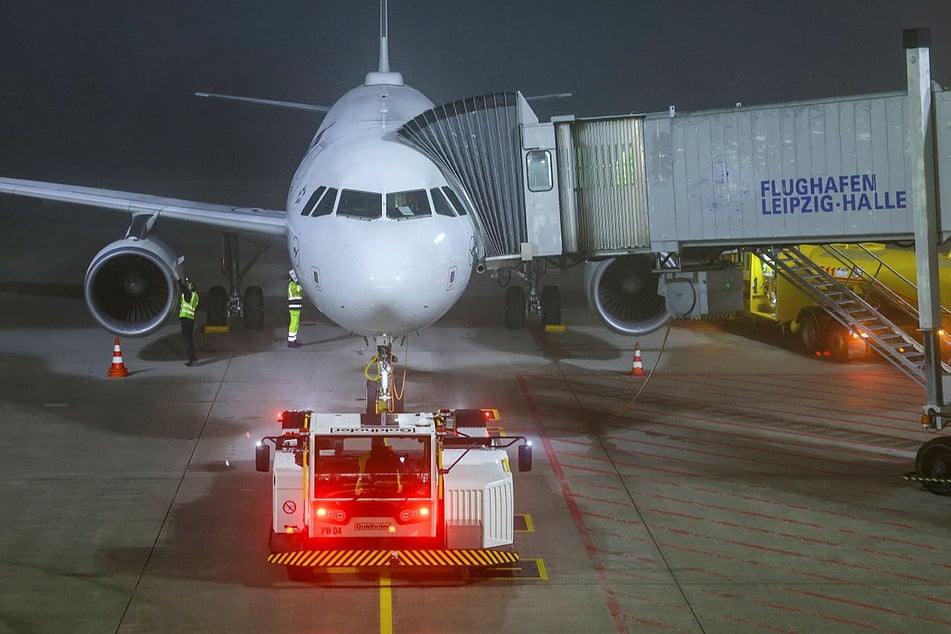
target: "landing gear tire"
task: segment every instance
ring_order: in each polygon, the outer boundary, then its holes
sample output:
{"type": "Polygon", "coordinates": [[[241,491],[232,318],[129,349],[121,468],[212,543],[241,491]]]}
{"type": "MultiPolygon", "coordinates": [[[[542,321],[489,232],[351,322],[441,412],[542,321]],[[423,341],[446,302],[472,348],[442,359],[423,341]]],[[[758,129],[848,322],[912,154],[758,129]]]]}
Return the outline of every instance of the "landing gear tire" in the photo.
{"type": "Polygon", "coordinates": [[[561,306],[560,291],[557,286],[545,286],[542,291],[540,301],[541,299],[542,320],[544,325],[560,325],[562,320],[561,313],[561,306]]]}
{"type": "Polygon", "coordinates": [[[263,306],[263,289],[259,286],[250,286],[245,290],[244,299],[244,316],[243,316],[245,327],[251,330],[260,330],[263,326],[264,307],[263,306]]]}
{"type": "Polygon", "coordinates": [[[822,334],[820,317],[816,311],[807,308],[802,310],[797,318],[799,324],[801,341],[804,351],[810,355],[817,355],[820,351],[822,334]]]}
{"type": "Polygon", "coordinates": [[[207,319],[206,323],[211,326],[223,326],[227,325],[227,295],[223,286],[214,286],[209,289],[207,301],[206,313],[207,319]]]}
{"type": "Polygon", "coordinates": [[[522,288],[518,286],[509,286],[506,291],[505,304],[505,324],[508,329],[515,330],[523,328],[525,321],[525,309],[526,305],[524,292],[522,288]]]}
{"type": "MultiPolygon", "coordinates": [[[[915,462],[917,474],[925,478],[930,478],[951,480],[951,437],[937,437],[927,442],[920,447],[917,453],[915,462]]],[[[935,494],[945,496],[951,496],[951,482],[933,482],[923,481],[922,486],[928,491],[935,494]]]]}

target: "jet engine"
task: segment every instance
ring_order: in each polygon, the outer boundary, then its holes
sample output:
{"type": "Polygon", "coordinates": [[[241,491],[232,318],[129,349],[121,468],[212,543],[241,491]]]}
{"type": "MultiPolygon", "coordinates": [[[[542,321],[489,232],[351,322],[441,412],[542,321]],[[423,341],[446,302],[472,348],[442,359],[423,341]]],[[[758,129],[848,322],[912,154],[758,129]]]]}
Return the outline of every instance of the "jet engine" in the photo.
{"type": "Polygon", "coordinates": [[[144,238],[127,237],[107,245],[93,259],[86,273],[84,284],[86,303],[92,315],[103,328],[117,335],[128,336],[140,336],[149,334],[159,328],[173,309],[178,296],[176,267],[177,257],[166,244],[152,237],[144,238]]]}
{"type": "Polygon", "coordinates": [[[631,255],[596,261],[585,262],[584,285],[589,305],[608,328],[619,334],[628,335],[644,335],[661,327],[671,318],[666,308],[665,298],[657,294],[659,276],[651,271],[651,256],[631,255]]]}

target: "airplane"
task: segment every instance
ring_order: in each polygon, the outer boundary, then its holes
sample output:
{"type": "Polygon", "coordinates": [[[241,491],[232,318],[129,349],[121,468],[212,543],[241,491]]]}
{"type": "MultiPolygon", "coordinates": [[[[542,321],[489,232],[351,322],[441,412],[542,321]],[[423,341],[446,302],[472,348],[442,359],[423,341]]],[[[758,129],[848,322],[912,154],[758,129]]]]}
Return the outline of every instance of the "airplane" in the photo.
{"type": "MultiPolygon", "coordinates": [[[[387,0],[380,0],[379,66],[331,107],[208,93],[195,94],[326,113],[291,181],[284,210],[238,207],[113,190],[0,177],[0,193],[99,207],[129,213],[132,219],[124,237],[104,247],[93,259],[84,278],[85,299],[93,318],[106,330],[119,336],[144,336],[161,328],[178,299],[177,280],[183,276],[182,259],[154,234],[157,221],[164,218],[220,227],[228,240],[237,239],[235,232],[285,240],[291,266],[310,302],[339,326],[376,344],[376,374],[367,380],[367,412],[402,411],[402,391],[395,388],[393,343],[434,323],[457,302],[467,287],[473,270],[484,271],[485,250],[474,208],[458,183],[450,182],[437,165],[423,153],[396,138],[401,125],[435,106],[426,96],[404,83],[401,73],[389,69],[387,0]]],[[[260,328],[263,311],[263,295],[259,286],[248,286],[242,298],[237,290],[237,263],[232,263],[230,314],[243,314],[247,325],[260,328]]],[[[225,302],[223,294],[207,304],[209,312],[225,302]]]]}

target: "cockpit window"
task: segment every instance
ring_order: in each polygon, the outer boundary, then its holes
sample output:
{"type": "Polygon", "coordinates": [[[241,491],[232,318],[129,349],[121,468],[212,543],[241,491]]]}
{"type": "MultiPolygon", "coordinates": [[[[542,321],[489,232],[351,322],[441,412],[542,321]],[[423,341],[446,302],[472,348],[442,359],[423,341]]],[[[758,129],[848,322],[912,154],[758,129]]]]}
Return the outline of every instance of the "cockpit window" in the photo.
{"type": "Polygon", "coordinates": [[[319,186],[312,194],[305,205],[302,207],[301,214],[305,216],[310,215],[317,203],[320,199],[321,195],[325,192],[326,188],[325,186],[319,186]]]}
{"type": "Polygon", "coordinates": [[[341,191],[340,201],[337,210],[337,215],[368,220],[377,219],[382,217],[382,195],[379,193],[345,189],[341,191]]]}
{"type": "Polygon", "coordinates": [[[453,205],[453,206],[460,216],[467,214],[465,207],[460,200],[454,191],[448,186],[445,186],[441,188],[453,205]]]}
{"type": "Polygon", "coordinates": [[[437,214],[445,216],[454,217],[457,215],[451,204],[440,189],[436,188],[432,188],[430,191],[435,211],[437,214]]]}
{"type": "Polygon", "coordinates": [[[326,193],[320,200],[311,215],[314,217],[325,216],[332,214],[337,195],[337,189],[333,188],[328,188],[326,193]]]}
{"type": "Polygon", "coordinates": [[[386,217],[392,219],[407,219],[432,215],[429,200],[425,190],[421,189],[419,190],[414,190],[391,193],[387,194],[386,201],[386,217]]]}

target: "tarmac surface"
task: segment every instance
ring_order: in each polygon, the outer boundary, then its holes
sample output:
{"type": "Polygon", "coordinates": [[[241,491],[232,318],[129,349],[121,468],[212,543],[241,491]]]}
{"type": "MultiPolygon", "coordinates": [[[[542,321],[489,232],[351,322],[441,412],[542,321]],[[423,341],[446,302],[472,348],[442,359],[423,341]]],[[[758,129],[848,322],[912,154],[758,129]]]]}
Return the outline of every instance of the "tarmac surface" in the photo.
{"type": "MultiPolygon", "coordinates": [[[[307,584],[288,581],[283,569],[265,563],[270,506],[270,477],[253,470],[253,443],[276,430],[274,416],[279,410],[361,411],[364,407],[363,369],[375,352],[307,306],[298,351],[285,348],[285,246],[276,243],[249,274],[248,282],[265,286],[265,329],[247,332],[238,322],[227,334],[196,334],[199,366],[187,369],[176,319],[151,336],[120,340],[127,378],[108,378],[115,337],[95,326],[82,301],[81,282],[92,255],[123,234],[129,220],[120,214],[6,198],[0,200],[0,427],[0,510],[0,633],[252,632],[946,632],[951,625],[951,502],[904,480],[919,445],[930,437],[917,422],[925,391],[883,362],[836,364],[745,335],[741,326],[685,321],[639,339],[645,376],[630,376],[634,340],[608,333],[584,304],[577,270],[545,278],[563,288],[565,333],[546,333],[534,317],[521,332],[502,327],[503,290],[489,277],[474,278],[462,302],[396,352],[406,371],[406,411],[458,407],[499,407],[503,434],[529,436],[535,444],[534,469],[516,477],[518,567],[488,575],[417,575],[340,570],[307,584]]],[[[158,235],[186,258],[186,268],[201,290],[221,283],[219,233],[173,223],[159,223],[158,235]]]]}

